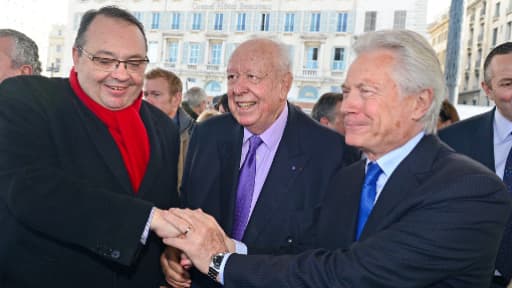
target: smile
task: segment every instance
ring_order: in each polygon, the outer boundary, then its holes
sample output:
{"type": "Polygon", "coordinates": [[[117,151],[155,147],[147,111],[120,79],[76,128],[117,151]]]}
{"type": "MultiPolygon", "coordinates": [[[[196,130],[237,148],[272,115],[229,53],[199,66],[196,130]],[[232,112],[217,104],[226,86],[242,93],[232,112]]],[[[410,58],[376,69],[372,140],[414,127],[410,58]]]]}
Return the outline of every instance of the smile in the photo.
{"type": "Polygon", "coordinates": [[[256,102],[237,102],[237,106],[241,108],[248,108],[256,104],[256,102]]]}

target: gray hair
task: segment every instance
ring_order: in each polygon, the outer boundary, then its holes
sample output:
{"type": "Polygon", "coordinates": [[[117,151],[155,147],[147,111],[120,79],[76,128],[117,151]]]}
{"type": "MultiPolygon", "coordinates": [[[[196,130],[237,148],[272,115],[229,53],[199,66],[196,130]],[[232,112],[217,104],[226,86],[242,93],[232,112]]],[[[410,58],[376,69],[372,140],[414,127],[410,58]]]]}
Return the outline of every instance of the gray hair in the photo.
{"type": "Polygon", "coordinates": [[[423,36],[415,32],[407,30],[384,30],[368,33],[363,35],[354,43],[354,50],[357,54],[374,51],[380,49],[384,49],[392,51],[396,57],[396,62],[393,70],[392,77],[397,83],[403,95],[418,93],[429,88],[433,90],[433,100],[431,105],[427,112],[421,120],[424,125],[425,132],[428,134],[436,133],[437,121],[441,105],[445,95],[446,90],[444,78],[441,69],[440,64],[434,51],[430,45],[423,36]]]}
{"type": "Polygon", "coordinates": [[[205,92],[202,88],[198,87],[192,87],[186,91],[184,95],[184,99],[185,99],[191,108],[198,107],[199,107],[204,100],[206,100],[207,96],[205,92]]]}
{"type": "Polygon", "coordinates": [[[13,68],[18,68],[24,65],[30,65],[32,68],[32,74],[36,75],[40,74],[42,70],[41,66],[41,62],[39,61],[38,48],[35,42],[30,38],[24,34],[18,31],[11,29],[0,29],[0,37],[8,37],[12,39],[14,44],[11,51],[10,55],[12,62],[13,68]]]}

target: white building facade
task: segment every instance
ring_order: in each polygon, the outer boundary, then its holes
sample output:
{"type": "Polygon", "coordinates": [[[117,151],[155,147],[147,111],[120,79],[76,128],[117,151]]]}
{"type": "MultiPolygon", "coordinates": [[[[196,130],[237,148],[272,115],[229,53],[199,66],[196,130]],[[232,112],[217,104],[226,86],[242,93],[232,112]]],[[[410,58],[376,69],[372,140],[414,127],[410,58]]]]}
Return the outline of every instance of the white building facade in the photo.
{"type": "Polygon", "coordinates": [[[294,82],[288,98],[292,101],[314,103],[321,94],[328,92],[339,92],[341,84],[344,80],[347,67],[353,57],[350,48],[356,35],[369,31],[381,29],[411,29],[426,34],[426,11],[427,0],[369,1],[345,0],[293,0],[289,1],[273,0],[229,0],[225,1],[209,0],[136,0],[116,1],[94,0],[75,0],[70,4],[69,19],[70,26],[68,45],[71,46],[77,30],[80,18],[86,10],[108,5],[117,5],[130,11],[145,25],[148,41],[148,56],[151,62],[149,67],[163,67],[176,73],[182,80],[186,89],[196,86],[203,87],[210,97],[226,92],[225,73],[227,63],[231,54],[238,44],[252,37],[262,36],[278,39],[288,46],[293,64],[294,82]]]}

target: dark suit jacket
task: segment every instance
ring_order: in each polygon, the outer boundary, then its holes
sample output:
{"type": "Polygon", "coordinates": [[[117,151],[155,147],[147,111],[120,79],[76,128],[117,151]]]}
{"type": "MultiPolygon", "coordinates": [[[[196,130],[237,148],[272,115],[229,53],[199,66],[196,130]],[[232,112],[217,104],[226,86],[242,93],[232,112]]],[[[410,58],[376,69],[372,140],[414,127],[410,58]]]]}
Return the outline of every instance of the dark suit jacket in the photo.
{"type": "Polygon", "coordinates": [[[179,145],[178,131],[169,118],[154,107],[144,102],[139,112],[147,130],[150,144],[150,160],[140,190],[134,194],[120,153],[106,126],[74,95],[67,79],[49,79],[41,77],[15,77],[4,82],[0,87],[0,219],[1,226],[0,249],[0,287],[157,287],[163,279],[158,259],[164,247],[159,239],[150,232],[146,245],[139,243],[152,206],[167,208],[178,205],[176,174],[179,145]]]}
{"type": "Polygon", "coordinates": [[[354,287],[362,288],[401,287],[487,287],[492,273],[494,259],[505,222],[505,217],[511,212],[511,205],[505,187],[498,177],[480,164],[464,156],[455,153],[432,135],[423,138],[410,154],[402,161],[388,180],[368,219],[359,241],[354,242],[361,188],[364,180],[364,165],[363,161],[345,168],[333,179],[318,226],[322,236],[320,245],[334,250],[314,250],[295,256],[278,256],[274,258],[261,255],[252,256],[232,255],[228,260],[224,274],[226,287],[354,287]]]}
{"type": "MultiPolygon", "coordinates": [[[[495,172],[495,165],[493,135],[494,129],[493,125],[494,119],[494,115],[496,108],[490,111],[456,123],[438,132],[439,137],[458,152],[464,154],[485,165],[491,170],[495,172]]],[[[512,220],[510,218],[503,236],[502,244],[496,259],[496,267],[509,283],[512,277],[512,220]]]]}
{"type": "Polygon", "coordinates": [[[490,169],[495,172],[495,166],[493,137],[493,124],[495,108],[490,111],[453,124],[439,131],[438,132],[439,138],[450,146],[459,153],[464,154],[481,163],[490,169]]]}
{"type": "MultiPolygon", "coordinates": [[[[243,242],[248,245],[249,254],[262,253],[296,253],[312,246],[315,234],[315,226],[320,211],[319,207],[330,178],[342,164],[344,142],[342,136],[320,125],[292,105],[288,105],[289,113],[284,133],[244,235],[243,242]]],[[[184,206],[192,208],[201,208],[216,219],[227,234],[231,234],[234,217],[234,210],[243,136],[243,129],[229,113],[200,124],[196,127],[189,146],[181,193],[184,206]]],[[[201,279],[195,278],[196,283],[201,279]]]]}

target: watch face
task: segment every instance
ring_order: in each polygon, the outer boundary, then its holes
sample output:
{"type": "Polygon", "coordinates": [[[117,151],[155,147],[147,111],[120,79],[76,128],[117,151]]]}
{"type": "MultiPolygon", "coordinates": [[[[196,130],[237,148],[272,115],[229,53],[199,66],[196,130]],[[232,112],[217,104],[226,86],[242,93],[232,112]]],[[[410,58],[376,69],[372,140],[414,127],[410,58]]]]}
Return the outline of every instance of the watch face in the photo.
{"type": "Polygon", "coordinates": [[[213,256],[212,259],[213,264],[216,269],[219,269],[225,254],[224,253],[220,253],[213,256]]]}

